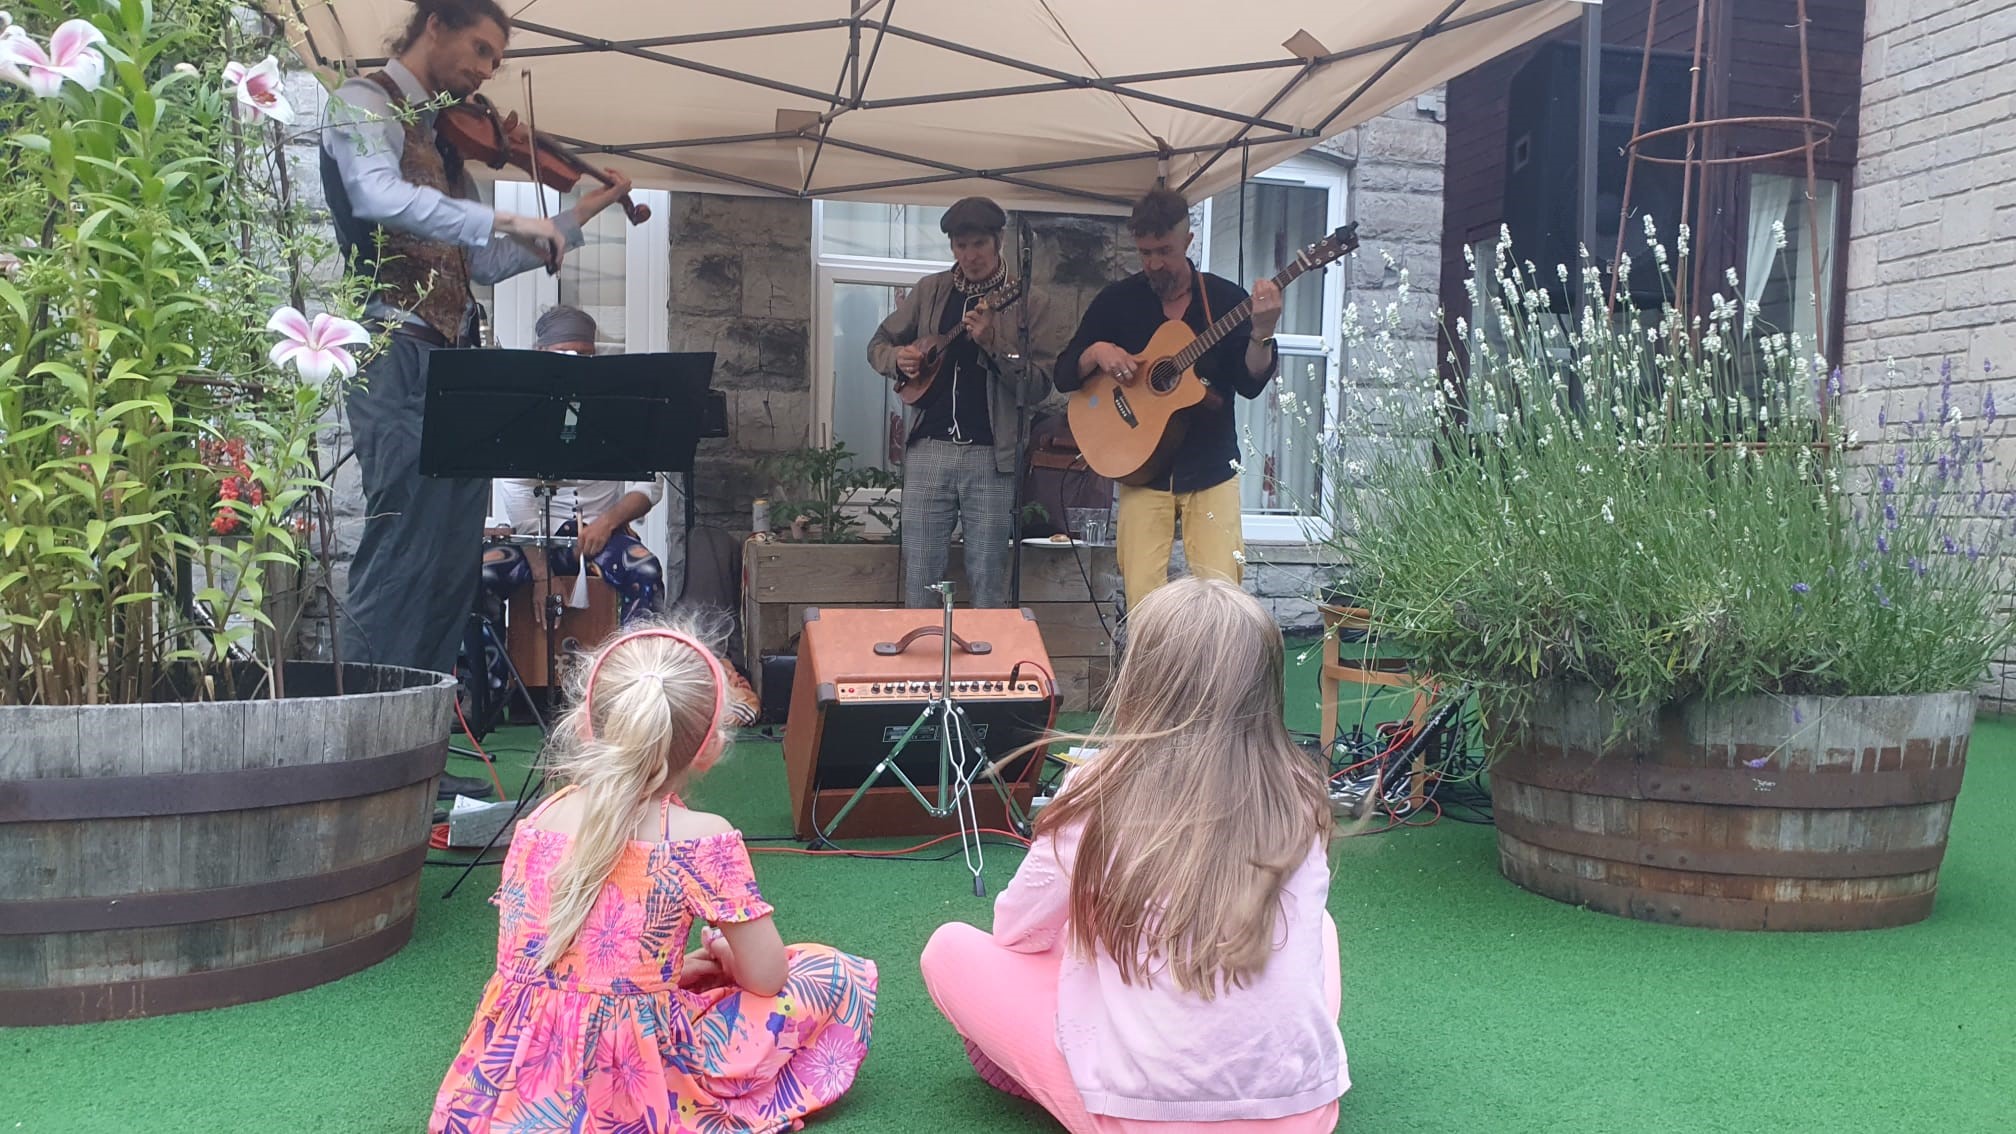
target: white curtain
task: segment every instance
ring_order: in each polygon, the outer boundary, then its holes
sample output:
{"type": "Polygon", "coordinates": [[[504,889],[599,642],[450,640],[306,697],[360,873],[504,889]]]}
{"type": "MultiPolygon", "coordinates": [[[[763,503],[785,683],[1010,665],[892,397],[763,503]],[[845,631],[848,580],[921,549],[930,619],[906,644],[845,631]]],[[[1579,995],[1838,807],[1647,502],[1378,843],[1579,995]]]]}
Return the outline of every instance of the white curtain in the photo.
{"type": "Polygon", "coordinates": [[[1815,295],[1817,289],[1821,312],[1831,311],[1834,277],[1836,182],[1822,180],[1816,182],[1810,225],[1804,191],[1798,192],[1791,206],[1796,218],[1799,235],[1791,250],[1797,257],[1794,274],[1792,325],[1809,351],[1817,350],[1819,338],[1815,322],[1815,295]],[[1815,277],[1811,242],[1818,240],[1819,276],[1815,277]]]}
{"type": "MultiPolygon", "coordinates": [[[[1761,303],[1778,258],[1777,238],[1774,234],[1774,223],[1781,224],[1788,230],[1793,227],[1790,213],[1795,191],[1794,179],[1775,175],[1757,174],[1750,177],[1748,237],[1745,268],[1741,281],[1744,299],[1761,303]]],[[[1746,330],[1753,330],[1749,326],[1751,316],[1746,315],[1746,330]]]]}

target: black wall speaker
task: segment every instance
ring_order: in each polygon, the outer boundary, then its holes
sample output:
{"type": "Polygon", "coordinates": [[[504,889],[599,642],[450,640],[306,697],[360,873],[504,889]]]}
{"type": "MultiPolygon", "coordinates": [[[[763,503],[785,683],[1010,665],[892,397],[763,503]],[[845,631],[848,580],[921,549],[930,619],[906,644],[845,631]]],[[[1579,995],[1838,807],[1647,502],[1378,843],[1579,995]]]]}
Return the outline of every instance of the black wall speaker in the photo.
{"type": "MultiPolygon", "coordinates": [[[[1577,209],[1581,80],[1579,45],[1571,42],[1547,43],[1512,79],[1509,91],[1503,214],[1517,262],[1532,261],[1560,311],[1568,308],[1568,288],[1579,290],[1577,209]],[[1554,269],[1558,263],[1569,266],[1571,282],[1564,286],[1554,269]]],[[[1605,48],[1599,82],[1596,218],[1597,245],[1589,251],[1606,267],[1615,254],[1626,171],[1625,147],[1632,134],[1643,55],[1636,48],[1605,48]]],[[[1672,135],[1646,143],[1633,175],[1624,250],[1633,263],[1627,291],[1640,307],[1657,307],[1668,289],[1643,238],[1643,216],[1650,214],[1670,256],[1681,216],[1682,167],[1645,161],[1644,155],[1677,157],[1684,153],[1685,136],[1672,135]]],[[[1687,122],[1691,72],[1687,56],[1653,53],[1640,133],[1687,122]]]]}

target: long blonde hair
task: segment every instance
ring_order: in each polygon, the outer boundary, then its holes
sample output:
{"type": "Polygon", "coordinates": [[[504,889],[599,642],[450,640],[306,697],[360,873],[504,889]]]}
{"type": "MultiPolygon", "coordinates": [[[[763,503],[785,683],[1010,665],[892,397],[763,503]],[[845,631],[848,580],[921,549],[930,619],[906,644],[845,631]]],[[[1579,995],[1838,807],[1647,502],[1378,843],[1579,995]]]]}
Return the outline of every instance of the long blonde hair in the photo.
{"type": "Polygon", "coordinates": [[[1279,627],[1255,599],[1224,581],[1186,578],[1159,588],[1137,604],[1128,616],[1129,647],[1098,723],[1084,739],[1100,752],[1040,815],[1039,833],[1083,824],[1080,846],[1070,880],[1071,941],[1084,956],[1103,949],[1127,984],[1147,983],[1162,969],[1184,990],[1209,999],[1222,987],[1244,986],[1264,968],[1274,947],[1283,885],[1321,840],[1326,847],[1333,825],[1325,775],[1317,761],[1293,745],[1283,722],[1284,649],[1279,627]]]}
{"type": "Polygon", "coordinates": [[[649,805],[705,767],[729,742],[726,723],[715,714],[721,692],[715,674],[716,664],[685,641],[637,631],[673,631],[693,642],[706,641],[691,627],[656,621],[630,627],[597,650],[594,664],[578,666],[570,678],[571,707],[556,725],[547,761],[554,776],[576,788],[583,804],[579,828],[553,874],[541,966],[550,967],[565,953],[578,935],[622,851],[649,805]]]}

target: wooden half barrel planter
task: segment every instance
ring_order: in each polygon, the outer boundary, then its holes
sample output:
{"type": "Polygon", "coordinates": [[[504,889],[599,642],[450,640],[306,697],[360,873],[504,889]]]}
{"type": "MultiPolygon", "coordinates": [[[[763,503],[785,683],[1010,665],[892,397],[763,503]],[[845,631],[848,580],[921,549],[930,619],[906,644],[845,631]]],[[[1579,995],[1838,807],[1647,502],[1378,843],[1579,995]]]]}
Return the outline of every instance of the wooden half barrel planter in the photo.
{"type": "Polygon", "coordinates": [[[1729,929],[1834,930],[1889,927],[1923,920],[1931,911],[1976,709],[1973,692],[1877,697],[1749,697],[1669,705],[1626,737],[1606,744],[1615,716],[1587,687],[1549,689],[1518,722],[1493,733],[1490,781],[1503,875],[1538,894],[1607,913],[1672,924],[1729,929]]]}
{"type": "Polygon", "coordinates": [[[436,673],[352,664],[344,667],[344,695],[336,695],[332,665],[294,662],[285,671],[288,698],[89,707],[0,707],[0,1025],[62,1024],[167,1014],[259,1000],[323,983],[376,964],[409,941],[453,704],[454,682],[436,673]]]}

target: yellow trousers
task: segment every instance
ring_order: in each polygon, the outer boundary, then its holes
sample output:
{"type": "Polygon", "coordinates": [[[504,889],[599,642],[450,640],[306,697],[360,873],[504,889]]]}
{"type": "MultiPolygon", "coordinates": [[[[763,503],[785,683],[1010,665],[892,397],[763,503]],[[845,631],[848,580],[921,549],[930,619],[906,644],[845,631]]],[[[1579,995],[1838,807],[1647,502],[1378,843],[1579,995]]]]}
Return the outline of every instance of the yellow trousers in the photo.
{"type": "Polygon", "coordinates": [[[1201,577],[1215,577],[1237,584],[1242,580],[1243,545],[1239,480],[1235,477],[1211,488],[1191,493],[1173,493],[1145,487],[1119,486],[1116,551],[1130,609],[1168,579],[1168,566],[1180,521],[1189,573],[1201,577]]]}

